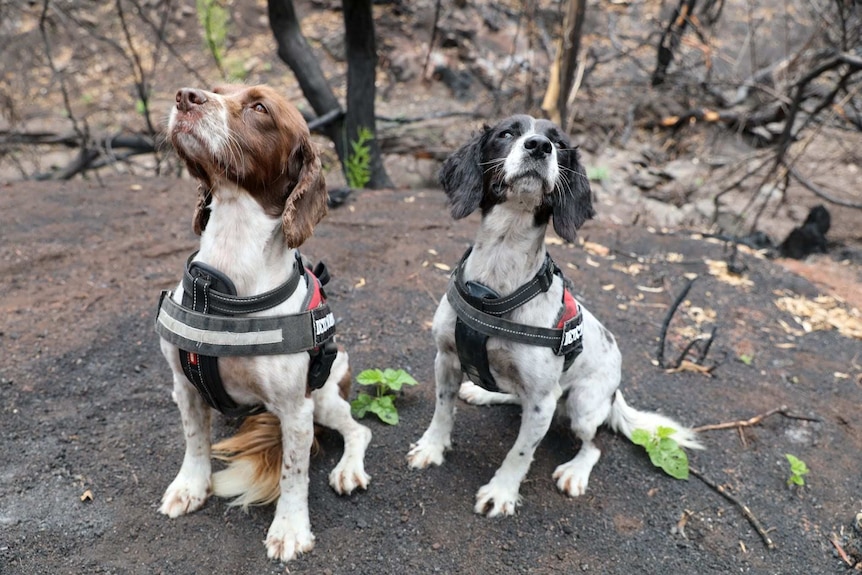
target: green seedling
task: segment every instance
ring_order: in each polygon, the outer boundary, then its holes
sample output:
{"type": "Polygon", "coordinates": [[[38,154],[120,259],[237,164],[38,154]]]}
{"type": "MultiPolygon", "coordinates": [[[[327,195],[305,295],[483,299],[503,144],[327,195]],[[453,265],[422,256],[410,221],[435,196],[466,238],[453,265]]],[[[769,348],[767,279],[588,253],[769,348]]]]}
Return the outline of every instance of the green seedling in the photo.
{"type": "Polygon", "coordinates": [[[799,486],[805,486],[805,481],[803,476],[809,473],[809,470],[805,462],[798,458],[790,454],[784,454],[789,463],[791,474],[787,480],[788,486],[796,485],[799,486]]]}
{"type": "Polygon", "coordinates": [[[370,129],[363,127],[359,127],[357,134],[357,139],[351,142],[351,150],[345,163],[347,184],[352,188],[357,189],[364,188],[371,178],[370,167],[371,156],[369,143],[373,138],[373,134],[370,129]]]}
{"type": "Polygon", "coordinates": [[[382,421],[390,425],[396,425],[399,420],[397,409],[394,404],[395,396],[391,392],[399,392],[404,385],[417,385],[417,381],[405,371],[401,369],[396,370],[388,368],[384,370],[372,369],[362,371],[357,377],[357,384],[374,387],[374,395],[370,395],[364,392],[360,392],[355,400],[351,401],[351,411],[354,417],[361,419],[369,412],[374,413],[382,421]]]}
{"type": "Polygon", "coordinates": [[[219,0],[196,0],[196,8],[200,24],[203,28],[205,43],[218,69],[224,76],[223,65],[223,58],[227,42],[228,12],[219,0]]]}
{"type": "Polygon", "coordinates": [[[654,435],[643,429],[633,430],[631,438],[632,442],[645,448],[653,465],[660,468],[669,475],[677,479],[688,479],[689,473],[689,462],[685,452],[671,436],[677,430],[667,427],[659,426],[654,435]]]}
{"type": "Polygon", "coordinates": [[[587,177],[590,181],[595,181],[602,182],[608,179],[609,175],[609,169],[604,166],[591,166],[586,169],[586,173],[587,177]]]}

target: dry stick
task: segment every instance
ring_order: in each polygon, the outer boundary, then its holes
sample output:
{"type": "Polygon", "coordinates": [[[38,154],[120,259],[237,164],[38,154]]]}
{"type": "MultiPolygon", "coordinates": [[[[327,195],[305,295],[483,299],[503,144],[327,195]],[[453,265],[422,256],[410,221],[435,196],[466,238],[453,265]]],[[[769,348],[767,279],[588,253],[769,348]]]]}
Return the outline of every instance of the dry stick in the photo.
{"type": "Polygon", "coordinates": [[[431,53],[434,47],[439,29],[439,22],[442,0],[437,0],[435,4],[435,10],[431,37],[429,41],[428,49],[423,67],[423,81],[428,81],[428,66],[430,61],[431,53]]]}
{"type": "Polygon", "coordinates": [[[837,534],[833,533],[830,540],[833,546],[839,554],[842,560],[849,566],[853,567],[854,565],[853,561],[849,557],[841,545],[837,538],[837,534]]]}
{"type": "Polygon", "coordinates": [[[664,353],[666,336],[669,325],[677,309],[682,302],[684,300],[696,278],[695,278],[688,281],[688,282],[679,295],[670,307],[661,327],[657,357],[659,367],[666,367],[664,363],[664,353]]]}
{"type": "Polygon", "coordinates": [[[690,467],[689,469],[690,473],[702,481],[708,486],[738,507],[742,513],[760,536],[767,548],[771,550],[775,549],[775,545],[765,529],[757,518],[746,505],[730,493],[722,486],[714,482],[695,469],[690,467]]]}
{"type": "Polygon", "coordinates": [[[705,359],[714,340],[717,330],[717,326],[714,326],[711,331],[711,332],[698,357],[695,361],[696,364],[701,364],[705,359]]]}
{"type": "Polygon", "coordinates": [[[714,430],[728,429],[742,427],[748,427],[756,425],[769,416],[776,414],[780,414],[790,419],[794,419],[815,422],[821,422],[819,418],[809,417],[791,413],[786,405],[783,405],[746,420],[740,420],[706,425],[693,428],[693,431],[698,432],[714,430]]]}

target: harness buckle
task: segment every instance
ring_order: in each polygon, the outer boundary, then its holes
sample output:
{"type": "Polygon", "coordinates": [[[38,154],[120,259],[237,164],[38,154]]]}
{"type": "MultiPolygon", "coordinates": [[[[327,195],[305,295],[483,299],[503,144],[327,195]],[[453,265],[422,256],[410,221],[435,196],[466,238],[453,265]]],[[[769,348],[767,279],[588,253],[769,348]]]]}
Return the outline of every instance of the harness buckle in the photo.
{"type": "Polygon", "coordinates": [[[330,375],[331,367],[338,353],[338,347],[334,340],[329,339],[313,350],[309,350],[310,360],[307,381],[308,388],[312,390],[321,389],[330,375]]]}
{"type": "Polygon", "coordinates": [[[559,272],[559,269],[554,261],[548,256],[547,256],[543,265],[536,277],[537,280],[542,292],[547,292],[552,285],[554,276],[559,272]]]}

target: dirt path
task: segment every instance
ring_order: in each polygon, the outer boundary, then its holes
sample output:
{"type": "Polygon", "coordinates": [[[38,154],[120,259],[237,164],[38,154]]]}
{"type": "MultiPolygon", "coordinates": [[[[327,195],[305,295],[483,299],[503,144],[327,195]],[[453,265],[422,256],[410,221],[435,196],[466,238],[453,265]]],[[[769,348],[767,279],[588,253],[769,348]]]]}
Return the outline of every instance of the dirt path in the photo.
{"type": "MultiPolygon", "coordinates": [[[[330,215],[303,251],[326,260],[334,274],[330,295],[355,371],[372,367],[402,367],[422,382],[397,399],[402,422],[394,428],[369,420],[374,436],[366,463],[373,480],[368,492],[341,499],[329,489],[325,478],[342,451],[335,436],[324,435],[324,452],[313,462],[310,503],[316,550],[290,564],[290,573],[370,574],[479,573],[849,573],[830,542],[833,532],[849,551],[856,549],[851,522],[862,506],[860,401],[862,397],[860,342],[827,330],[804,334],[791,315],[776,308],[777,291],[814,297],[818,289],[770,262],[741,254],[751,287],[732,286],[709,274],[705,260],[725,260],[724,246],[684,235],[659,235],[598,220],[584,228],[587,247],[551,246],[555,259],[576,284],[579,298],[616,334],[624,354],[624,390],[631,405],[663,411],[693,425],[748,418],[783,404],[818,423],[773,416],[752,429],[704,432],[705,452],[692,454],[692,464],[747,504],[765,526],[778,549],[769,551],[738,509],[698,480],[675,481],[655,470],[641,450],[606,430],[597,438],[603,453],[585,497],[572,501],[558,494],[550,477],[553,469],[576,450],[567,432],[555,428],[541,445],[522,491],[524,505],[514,518],[490,520],[472,514],[474,492],[489,479],[513,441],[519,420],[517,409],[459,406],[454,449],[443,467],[420,472],[407,470],[404,454],[430,420],[433,404],[431,316],[448,278],[434,263],[453,264],[471,239],[477,221],[450,222],[440,192],[364,192],[330,215]],[[718,325],[718,335],[709,357],[720,362],[712,378],[690,372],[668,374],[652,365],[659,328],[669,306],[686,281],[684,273],[700,276],[671,327],[668,355],[673,359],[688,336],[718,325]],[[788,490],[785,452],[803,458],[811,469],[804,491],[788,490]]],[[[266,560],[262,541],[271,518],[271,507],[242,513],[215,499],[194,515],[172,521],[156,513],[159,497],[178,469],[183,451],[179,417],[169,395],[169,371],[159,353],[151,323],[159,291],[172,285],[196,240],[189,230],[194,185],[167,179],[113,179],[106,183],[14,184],[0,189],[0,281],[3,293],[0,329],[0,572],[12,574],[179,573],[284,573],[284,567],[266,560]]],[[[232,425],[217,417],[216,434],[228,434],[232,425]]]]}

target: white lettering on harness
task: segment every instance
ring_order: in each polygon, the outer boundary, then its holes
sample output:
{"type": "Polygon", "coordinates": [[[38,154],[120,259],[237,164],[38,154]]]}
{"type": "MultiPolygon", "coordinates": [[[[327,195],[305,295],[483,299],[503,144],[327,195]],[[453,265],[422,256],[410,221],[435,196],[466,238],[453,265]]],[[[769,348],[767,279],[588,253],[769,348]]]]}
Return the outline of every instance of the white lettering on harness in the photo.
{"type": "Polygon", "coordinates": [[[315,335],[320,335],[326,332],[334,326],[334,317],[331,312],[322,318],[315,320],[315,335]]]}
{"type": "Polygon", "coordinates": [[[580,323],[570,330],[566,332],[565,331],[563,345],[564,347],[570,345],[582,336],[583,328],[583,323],[580,323]]]}

